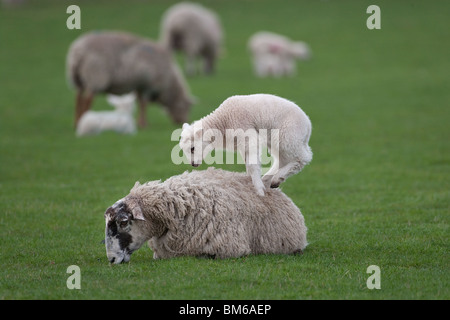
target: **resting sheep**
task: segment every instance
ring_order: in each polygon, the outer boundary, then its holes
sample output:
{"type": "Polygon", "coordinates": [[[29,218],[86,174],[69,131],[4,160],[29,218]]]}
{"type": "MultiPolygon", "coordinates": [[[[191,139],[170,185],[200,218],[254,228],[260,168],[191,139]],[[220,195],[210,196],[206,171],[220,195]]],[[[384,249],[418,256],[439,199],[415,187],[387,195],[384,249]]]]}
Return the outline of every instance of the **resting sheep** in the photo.
{"type": "Polygon", "coordinates": [[[96,134],[109,130],[125,134],[134,134],[136,131],[136,126],[133,113],[135,108],[135,95],[133,93],[122,96],[107,95],[107,101],[117,109],[113,111],[88,111],[83,114],[78,123],[76,130],[77,136],[82,136],[96,134]]]}
{"type": "Polygon", "coordinates": [[[197,72],[196,59],[202,59],[204,63],[204,71],[207,75],[213,73],[216,61],[219,54],[223,35],[222,28],[218,16],[212,11],[198,4],[185,2],[174,5],[165,12],[161,22],[160,41],[167,49],[183,52],[186,56],[185,70],[188,75],[193,75],[197,72]]]}
{"type": "Polygon", "coordinates": [[[260,77],[265,77],[272,76],[277,77],[294,75],[296,71],[296,60],[299,59],[305,60],[310,58],[310,50],[307,44],[299,41],[295,42],[282,35],[270,32],[261,31],[261,32],[256,33],[249,39],[248,46],[251,52],[255,74],[260,77]]]}
{"type": "Polygon", "coordinates": [[[307,245],[306,236],[307,229],[304,223],[304,219],[298,207],[283,193],[277,189],[270,190],[264,198],[258,197],[252,188],[252,181],[247,175],[208,167],[208,170],[188,172],[169,178],[165,182],[155,181],[141,185],[137,182],[128,195],[118,201],[105,211],[105,240],[107,257],[110,262],[116,264],[129,261],[131,254],[147,241],[154,253],[154,259],[162,259],[180,256],[204,256],[222,258],[240,257],[251,254],[288,254],[301,253],[307,245]]]}
{"type": "Polygon", "coordinates": [[[105,31],[88,33],[81,36],[71,44],[67,56],[66,70],[69,81],[77,89],[76,102],[75,126],[83,114],[90,109],[94,95],[101,93],[120,95],[135,91],[139,102],[140,111],[138,124],[141,128],[147,126],[146,109],[147,101],[157,101],[167,108],[169,114],[175,123],[181,123],[187,120],[190,107],[192,103],[188,88],[182,75],[168,51],[152,41],[124,32],[105,31]]]}

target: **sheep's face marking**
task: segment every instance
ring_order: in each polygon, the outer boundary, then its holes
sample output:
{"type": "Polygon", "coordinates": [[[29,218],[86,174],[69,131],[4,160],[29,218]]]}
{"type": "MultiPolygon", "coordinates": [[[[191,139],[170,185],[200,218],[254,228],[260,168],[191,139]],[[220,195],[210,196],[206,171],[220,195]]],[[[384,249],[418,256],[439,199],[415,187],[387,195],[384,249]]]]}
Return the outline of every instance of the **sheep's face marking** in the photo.
{"type": "Polygon", "coordinates": [[[138,220],[144,220],[142,215],[134,215],[132,211],[126,203],[121,199],[105,211],[105,220],[106,224],[105,231],[105,241],[107,257],[110,262],[116,264],[129,261],[132,253],[139,248],[146,240],[139,225],[141,222],[138,220]]]}

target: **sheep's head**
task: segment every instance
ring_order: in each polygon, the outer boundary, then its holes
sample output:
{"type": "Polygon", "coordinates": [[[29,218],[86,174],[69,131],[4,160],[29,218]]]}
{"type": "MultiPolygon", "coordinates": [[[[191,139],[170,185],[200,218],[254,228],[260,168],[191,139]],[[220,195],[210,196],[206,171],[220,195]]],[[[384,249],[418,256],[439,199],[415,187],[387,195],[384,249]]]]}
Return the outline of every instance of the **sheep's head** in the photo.
{"type": "Polygon", "coordinates": [[[132,252],[140,248],[145,241],[149,239],[145,231],[145,220],[141,210],[136,200],[132,198],[131,199],[125,198],[118,201],[112,206],[107,209],[104,216],[106,224],[105,231],[105,241],[107,257],[110,262],[116,264],[129,261],[132,252]]]}
{"type": "Polygon", "coordinates": [[[169,114],[175,124],[182,124],[188,121],[189,114],[192,107],[192,105],[196,103],[196,99],[193,97],[186,95],[188,94],[182,93],[184,94],[180,94],[180,96],[168,109],[169,114]]]}

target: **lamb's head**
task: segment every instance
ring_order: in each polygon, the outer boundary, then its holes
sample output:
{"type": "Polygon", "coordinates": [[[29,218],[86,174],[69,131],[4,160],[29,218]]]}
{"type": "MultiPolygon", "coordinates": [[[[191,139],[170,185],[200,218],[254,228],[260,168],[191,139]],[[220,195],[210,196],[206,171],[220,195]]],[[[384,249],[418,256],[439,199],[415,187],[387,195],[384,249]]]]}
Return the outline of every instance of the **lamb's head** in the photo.
{"type": "Polygon", "coordinates": [[[124,112],[131,113],[134,111],[135,107],[135,103],[136,97],[134,93],[131,93],[120,96],[109,94],[107,96],[107,101],[118,110],[124,112]]]}
{"type": "Polygon", "coordinates": [[[206,148],[210,143],[204,139],[202,124],[201,120],[199,120],[190,125],[186,123],[183,124],[179,145],[182,150],[187,158],[190,162],[192,166],[197,167],[201,164],[204,158],[207,154],[206,148]]]}
{"type": "Polygon", "coordinates": [[[310,59],[311,55],[311,51],[308,45],[304,42],[299,41],[297,42],[293,42],[291,45],[291,53],[295,58],[303,60],[307,60],[310,59]]]}
{"type": "Polygon", "coordinates": [[[130,197],[125,197],[117,202],[106,210],[104,217],[106,222],[105,233],[105,241],[107,257],[110,262],[116,264],[129,261],[132,252],[140,248],[145,241],[148,240],[148,234],[145,219],[138,203],[137,199],[130,197]]]}

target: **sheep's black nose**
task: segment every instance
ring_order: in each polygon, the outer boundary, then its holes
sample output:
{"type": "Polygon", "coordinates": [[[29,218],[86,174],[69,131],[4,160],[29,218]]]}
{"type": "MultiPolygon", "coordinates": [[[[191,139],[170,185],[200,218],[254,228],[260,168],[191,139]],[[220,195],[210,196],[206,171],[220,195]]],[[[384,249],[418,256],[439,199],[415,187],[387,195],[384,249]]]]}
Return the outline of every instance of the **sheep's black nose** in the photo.
{"type": "Polygon", "coordinates": [[[110,263],[114,263],[115,261],[115,257],[114,257],[108,261],[110,261],[110,263]]]}

